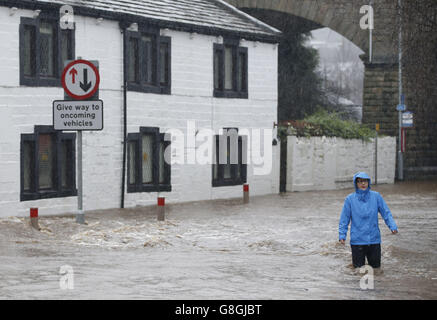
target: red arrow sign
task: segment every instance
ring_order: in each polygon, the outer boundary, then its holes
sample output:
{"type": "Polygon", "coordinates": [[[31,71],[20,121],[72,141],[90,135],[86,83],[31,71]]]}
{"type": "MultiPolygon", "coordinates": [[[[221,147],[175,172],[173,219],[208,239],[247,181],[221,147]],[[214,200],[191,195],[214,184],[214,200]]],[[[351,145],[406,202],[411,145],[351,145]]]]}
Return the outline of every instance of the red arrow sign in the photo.
{"type": "Polygon", "coordinates": [[[72,82],[74,85],[75,81],[75,77],[78,73],[76,69],[73,68],[69,73],[71,76],[72,74],[72,82]]]}
{"type": "Polygon", "coordinates": [[[98,89],[100,80],[99,72],[97,68],[92,62],[85,60],[80,59],[70,62],[64,69],[61,78],[61,82],[66,94],[73,98],[75,100],[84,100],[88,99],[94,95],[98,89]]]}

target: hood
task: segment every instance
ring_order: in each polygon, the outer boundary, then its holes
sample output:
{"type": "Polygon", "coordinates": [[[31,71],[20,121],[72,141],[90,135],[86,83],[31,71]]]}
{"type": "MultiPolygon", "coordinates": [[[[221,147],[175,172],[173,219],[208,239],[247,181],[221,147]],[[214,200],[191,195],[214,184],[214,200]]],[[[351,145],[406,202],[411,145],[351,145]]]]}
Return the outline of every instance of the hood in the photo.
{"type": "Polygon", "coordinates": [[[353,183],[356,191],[360,191],[359,190],[356,183],[356,179],[359,178],[364,179],[368,179],[369,181],[368,188],[367,190],[371,188],[371,179],[369,175],[364,172],[359,172],[355,174],[353,178],[353,183]]]}

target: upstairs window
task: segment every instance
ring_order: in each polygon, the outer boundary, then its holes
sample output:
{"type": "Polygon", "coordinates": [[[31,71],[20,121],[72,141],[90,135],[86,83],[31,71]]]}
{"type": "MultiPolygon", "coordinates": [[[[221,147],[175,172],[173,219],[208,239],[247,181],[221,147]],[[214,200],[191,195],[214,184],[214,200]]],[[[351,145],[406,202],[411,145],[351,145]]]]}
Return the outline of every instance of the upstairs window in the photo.
{"type": "Polygon", "coordinates": [[[238,46],[238,40],[226,40],[225,38],[224,44],[214,44],[214,52],[213,56],[214,62],[214,97],[237,98],[248,98],[248,76],[247,59],[248,57],[247,48],[238,46]]]}
{"type": "Polygon", "coordinates": [[[165,160],[165,152],[170,145],[170,141],[165,141],[163,133],[159,133],[159,128],[153,127],[141,127],[139,133],[130,133],[127,138],[128,144],[128,179],[127,192],[134,192],[171,191],[171,182],[170,178],[171,170],[170,163],[165,160]]]}
{"type": "Polygon", "coordinates": [[[159,29],[145,29],[144,31],[134,32],[130,31],[126,31],[127,51],[127,66],[128,90],[142,92],[166,94],[170,94],[171,80],[171,40],[169,37],[159,36],[159,29]]]}
{"type": "Polygon", "coordinates": [[[240,185],[245,183],[247,179],[247,141],[246,136],[238,136],[238,129],[234,128],[225,128],[222,135],[216,135],[215,137],[214,152],[215,162],[212,166],[212,187],[227,186],[240,185]]]}
{"type": "Polygon", "coordinates": [[[21,134],[21,201],[60,197],[75,196],[77,193],[75,182],[75,145],[76,133],[64,133],[60,131],[55,131],[52,126],[36,126],[33,134],[21,134]]]}
{"type": "Polygon", "coordinates": [[[21,18],[20,29],[20,84],[31,86],[61,86],[60,79],[65,60],[74,60],[74,30],[59,28],[59,19],[41,13],[38,18],[21,18]]]}

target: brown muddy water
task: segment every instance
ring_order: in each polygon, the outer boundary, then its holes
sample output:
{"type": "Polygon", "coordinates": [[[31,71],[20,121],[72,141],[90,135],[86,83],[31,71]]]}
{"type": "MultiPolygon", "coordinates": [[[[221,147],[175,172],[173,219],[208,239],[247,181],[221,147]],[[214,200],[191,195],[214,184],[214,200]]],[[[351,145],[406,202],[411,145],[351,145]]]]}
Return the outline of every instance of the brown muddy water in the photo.
{"type": "Polygon", "coordinates": [[[380,225],[382,240],[382,270],[375,270],[372,283],[369,276],[351,268],[350,246],[338,244],[338,221],[345,196],[353,189],[332,191],[292,193],[251,198],[250,203],[245,205],[241,199],[199,202],[169,205],[166,209],[166,220],[158,223],[153,207],[86,212],[87,225],[76,224],[74,216],[40,217],[40,231],[31,228],[27,217],[0,218],[0,299],[437,299],[437,182],[405,182],[392,185],[379,185],[372,188],[383,195],[399,227],[399,235],[392,235],[380,217],[380,225]],[[367,289],[361,285],[366,277],[367,289]]]}

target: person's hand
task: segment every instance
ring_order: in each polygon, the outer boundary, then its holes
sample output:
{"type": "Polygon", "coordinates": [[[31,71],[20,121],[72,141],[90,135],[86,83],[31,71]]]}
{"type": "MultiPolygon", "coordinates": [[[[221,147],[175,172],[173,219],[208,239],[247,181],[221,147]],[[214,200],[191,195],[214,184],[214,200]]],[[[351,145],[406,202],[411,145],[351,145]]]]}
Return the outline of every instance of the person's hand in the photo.
{"type": "Polygon", "coordinates": [[[343,239],[339,240],[339,241],[343,246],[345,244],[345,240],[343,239]]]}
{"type": "Polygon", "coordinates": [[[392,234],[397,234],[398,232],[398,230],[391,230],[392,234]]]}

